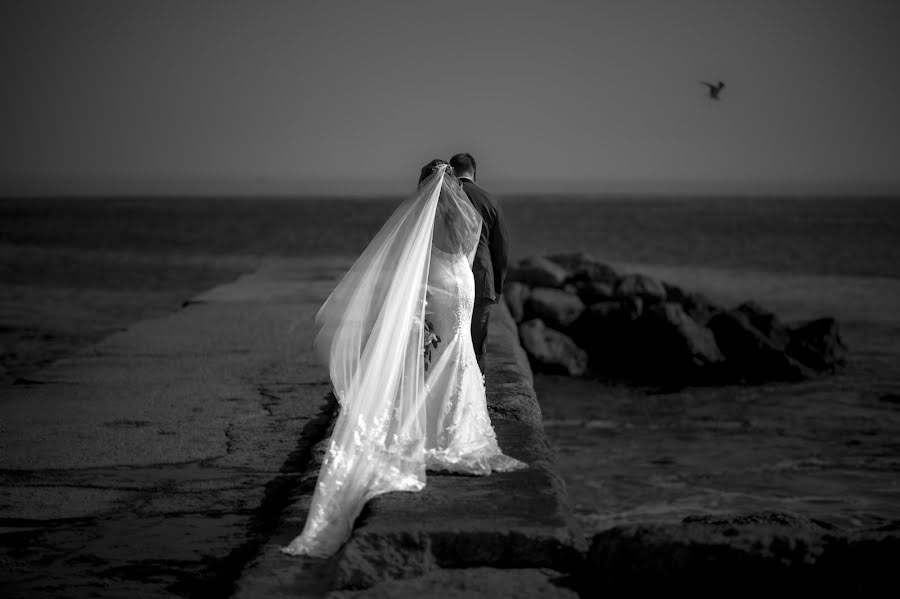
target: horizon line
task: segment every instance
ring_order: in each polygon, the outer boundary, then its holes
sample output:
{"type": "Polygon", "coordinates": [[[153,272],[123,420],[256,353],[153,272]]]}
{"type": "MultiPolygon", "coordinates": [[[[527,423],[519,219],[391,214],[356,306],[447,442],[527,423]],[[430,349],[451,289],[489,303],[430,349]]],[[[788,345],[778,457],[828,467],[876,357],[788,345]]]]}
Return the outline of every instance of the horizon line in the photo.
{"type": "MultiPolygon", "coordinates": [[[[0,199],[24,198],[151,197],[155,198],[172,197],[311,197],[334,198],[404,196],[414,192],[414,184],[396,179],[342,179],[281,179],[249,178],[235,179],[213,178],[168,179],[91,177],[24,178],[0,180],[0,199]]],[[[900,181],[806,180],[684,180],[642,179],[574,180],[570,179],[514,180],[483,178],[477,182],[496,194],[521,196],[536,195],[593,196],[723,196],[819,196],[842,195],[869,196],[900,196],[900,181]]]]}

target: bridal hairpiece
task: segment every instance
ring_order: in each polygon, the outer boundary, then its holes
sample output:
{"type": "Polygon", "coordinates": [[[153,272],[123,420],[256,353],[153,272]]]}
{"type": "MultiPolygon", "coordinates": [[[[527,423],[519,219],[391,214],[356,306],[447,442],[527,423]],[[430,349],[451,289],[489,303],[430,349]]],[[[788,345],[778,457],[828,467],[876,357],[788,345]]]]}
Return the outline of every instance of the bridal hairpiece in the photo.
{"type": "Polygon", "coordinates": [[[445,167],[445,174],[455,176],[455,171],[452,166],[448,163],[445,162],[435,165],[430,173],[433,173],[442,167],[445,167]]]}

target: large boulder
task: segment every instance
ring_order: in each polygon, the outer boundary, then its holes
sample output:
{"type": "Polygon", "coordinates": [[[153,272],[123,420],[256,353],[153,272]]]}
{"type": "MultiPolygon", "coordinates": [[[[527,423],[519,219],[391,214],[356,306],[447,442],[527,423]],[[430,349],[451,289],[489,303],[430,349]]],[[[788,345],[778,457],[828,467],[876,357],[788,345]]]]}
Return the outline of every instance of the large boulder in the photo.
{"type": "Polygon", "coordinates": [[[596,262],[597,260],[593,255],[587,252],[571,252],[567,253],[556,253],[547,255],[546,258],[552,261],[568,271],[572,271],[579,267],[581,264],[589,262],[596,262]]]}
{"type": "Polygon", "coordinates": [[[846,363],[847,348],[840,336],[837,323],[834,318],[820,318],[791,328],[789,332],[790,339],[787,344],[786,351],[788,355],[818,372],[833,370],[846,363]]]}
{"type": "Polygon", "coordinates": [[[600,338],[629,327],[640,317],[643,307],[640,298],[626,298],[619,300],[605,300],[593,303],[585,311],[576,324],[579,334],[584,333],[591,337],[600,338]]]}
{"type": "Polygon", "coordinates": [[[590,254],[586,253],[572,253],[568,254],[554,254],[547,258],[559,265],[570,273],[568,282],[575,283],[590,281],[597,283],[614,284],[619,275],[613,267],[599,260],[590,254]]]}
{"type": "Polygon", "coordinates": [[[638,353],[648,375],[672,381],[687,382],[703,378],[705,373],[711,376],[713,367],[718,367],[724,361],[724,357],[716,342],[713,332],[694,321],[684,310],[680,304],[673,302],[666,302],[649,306],[641,319],[641,348],[638,353]]]}
{"type": "Polygon", "coordinates": [[[682,306],[686,314],[688,315],[698,323],[705,326],[712,317],[725,310],[714,303],[708,298],[702,294],[698,293],[683,293],[680,299],[676,299],[682,306]]]}
{"type": "Polygon", "coordinates": [[[523,283],[515,281],[505,284],[503,293],[506,304],[515,322],[519,323],[523,321],[525,314],[525,304],[530,292],[530,288],[523,283]]]}
{"type": "Polygon", "coordinates": [[[573,272],[586,265],[601,263],[598,259],[591,254],[586,252],[572,252],[570,253],[558,253],[548,255],[547,258],[568,271],[573,272]]]}
{"type": "Polygon", "coordinates": [[[569,280],[572,282],[585,281],[591,281],[597,283],[604,283],[609,285],[613,285],[620,275],[617,271],[610,266],[603,263],[598,262],[584,264],[573,270],[569,280]]]}
{"type": "Polygon", "coordinates": [[[768,336],[754,326],[747,310],[736,309],[718,314],[709,320],[707,326],[714,334],[716,342],[727,360],[729,369],[733,376],[741,380],[756,382],[770,380],[801,380],[814,374],[811,370],[785,353],[785,344],[777,328],[772,329],[777,334],[772,337],[768,336]]]}
{"type": "Polygon", "coordinates": [[[578,344],[587,351],[596,372],[614,376],[626,374],[631,367],[638,363],[635,358],[639,340],[636,323],[642,314],[643,305],[640,298],[623,298],[616,300],[608,300],[597,302],[589,306],[571,328],[571,334],[578,344]]]}
{"type": "Polygon", "coordinates": [[[536,286],[558,288],[564,285],[569,275],[568,271],[554,262],[540,256],[531,256],[520,261],[508,274],[508,281],[517,281],[532,287],[536,286]]]}
{"type": "Polygon", "coordinates": [[[778,348],[784,350],[788,343],[790,338],[788,329],[773,312],[767,310],[753,301],[747,301],[735,308],[735,311],[745,315],[749,323],[757,330],[765,336],[778,348]]]}
{"type": "Polygon", "coordinates": [[[661,280],[665,292],[667,301],[671,301],[681,303],[683,303],[689,293],[684,290],[680,287],[661,280]]]}
{"type": "Polygon", "coordinates": [[[577,320],[585,308],[584,304],[576,295],[557,289],[542,287],[532,289],[527,301],[528,312],[541,319],[548,325],[560,331],[565,331],[577,320]]]}
{"type": "Polygon", "coordinates": [[[618,278],[615,282],[614,289],[615,295],[619,297],[639,297],[645,302],[660,302],[666,300],[666,291],[662,283],[656,279],[642,274],[629,274],[618,278]]]}
{"type": "Polygon", "coordinates": [[[588,279],[582,279],[571,284],[575,292],[585,305],[590,305],[602,301],[607,301],[615,298],[612,284],[588,279]]]}
{"type": "Polygon", "coordinates": [[[540,370],[548,372],[564,372],[572,376],[581,376],[586,372],[588,360],[587,354],[570,338],[562,333],[546,327],[541,319],[533,319],[523,323],[519,329],[520,340],[533,365],[540,370]]]}

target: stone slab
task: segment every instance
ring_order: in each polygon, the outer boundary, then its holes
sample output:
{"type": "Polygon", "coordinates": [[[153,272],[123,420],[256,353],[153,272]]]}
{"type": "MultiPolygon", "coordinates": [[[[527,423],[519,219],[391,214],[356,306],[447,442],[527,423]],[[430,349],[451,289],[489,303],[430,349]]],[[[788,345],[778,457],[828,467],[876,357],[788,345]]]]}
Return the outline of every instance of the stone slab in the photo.
{"type": "Polygon", "coordinates": [[[544,433],[527,358],[519,345],[516,327],[503,303],[494,307],[489,330],[487,368],[488,409],[503,452],[529,463],[527,470],[480,477],[430,473],[424,491],[416,493],[388,493],[370,501],[359,518],[352,536],[339,553],[328,560],[286,556],[277,551],[302,530],[315,481],[314,472],[306,474],[307,481],[283,515],[282,523],[258,557],[245,570],[236,584],[236,597],[320,597],[338,589],[366,589],[394,581],[410,579],[436,580],[447,569],[504,569],[569,571],[576,567],[586,546],[570,511],[564,483],[554,468],[554,455],[544,433]]]}

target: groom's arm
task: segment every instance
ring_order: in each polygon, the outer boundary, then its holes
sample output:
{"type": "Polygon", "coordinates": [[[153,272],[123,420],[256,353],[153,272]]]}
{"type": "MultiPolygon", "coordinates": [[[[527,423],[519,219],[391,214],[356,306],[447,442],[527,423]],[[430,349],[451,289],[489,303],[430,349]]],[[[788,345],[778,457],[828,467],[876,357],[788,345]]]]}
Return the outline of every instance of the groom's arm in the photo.
{"type": "Polygon", "coordinates": [[[491,259],[494,275],[494,289],[497,297],[496,301],[500,301],[502,297],[503,287],[507,269],[508,251],[508,236],[499,204],[495,200],[494,204],[495,208],[494,221],[490,237],[490,247],[491,259]]]}

